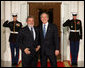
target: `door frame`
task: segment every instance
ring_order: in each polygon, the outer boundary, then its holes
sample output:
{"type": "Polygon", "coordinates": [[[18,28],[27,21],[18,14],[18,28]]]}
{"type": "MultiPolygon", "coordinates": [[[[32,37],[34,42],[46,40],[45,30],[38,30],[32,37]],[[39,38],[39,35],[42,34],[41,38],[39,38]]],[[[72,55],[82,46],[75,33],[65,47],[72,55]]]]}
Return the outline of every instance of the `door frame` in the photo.
{"type": "MultiPolygon", "coordinates": [[[[61,14],[61,19],[60,17],[61,21],[60,19],[61,25],[60,26],[61,30],[60,28],[61,34],[61,41],[60,39],[61,43],[61,60],[59,60],[63,62],[64,60],[64,56],[63,49],[64,51],[63,47],[64,48],[63,44],[64,46],[63,42],[64,44],[63,39],[63,27],[62,27],[64,20],[63,16],[64,17],[63,9],[64,11],[64,4],[60,1],[61,2],[55,1],[51,1],[53,3],[61,3],[61,9],[60,14],[61,12],[60,16],[61,14]]],[[[35,2],[29,1],[31,2],[27,2],[27,5],[28,9],[27,7],[28,14],[26,15],[29,15],[29,10],[28,12],[29,8],[29,3],[42,3],[43,2],[44,3],[44,1],[40,2],[42,1],[37,2],[33,1],[35,2]]],[[[50,3],[50,1],[46,1],[45,2],[46,3],[50,3]]]]}

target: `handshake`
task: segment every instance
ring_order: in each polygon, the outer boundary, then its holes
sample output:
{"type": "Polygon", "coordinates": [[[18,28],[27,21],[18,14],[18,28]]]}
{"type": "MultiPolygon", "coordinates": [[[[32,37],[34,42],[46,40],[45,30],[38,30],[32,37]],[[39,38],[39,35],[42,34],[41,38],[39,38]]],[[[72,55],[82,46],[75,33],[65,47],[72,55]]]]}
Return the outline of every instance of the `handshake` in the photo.
{"type": "MultiPolygon", "coordinates": [[[[31,54],[30,49],[29,48],[25,48],[24,51],[26,54],[31,54]]],[[[36,52],[40,49],[40,45],[39,44],[35,50],[36,50],[36,52]]]]}

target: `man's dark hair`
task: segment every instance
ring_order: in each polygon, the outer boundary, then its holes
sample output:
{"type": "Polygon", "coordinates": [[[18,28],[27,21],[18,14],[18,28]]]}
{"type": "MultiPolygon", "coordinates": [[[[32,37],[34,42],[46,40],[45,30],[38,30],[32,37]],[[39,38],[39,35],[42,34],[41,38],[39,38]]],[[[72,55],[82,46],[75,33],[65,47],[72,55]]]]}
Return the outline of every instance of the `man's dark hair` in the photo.
{"type": "Polygon", "coordinates": [[[26,22],[27,22],[29,18],[33,18],[34,20],[34,17],[32,16],[28,16],[26,20],[26,22]]]}

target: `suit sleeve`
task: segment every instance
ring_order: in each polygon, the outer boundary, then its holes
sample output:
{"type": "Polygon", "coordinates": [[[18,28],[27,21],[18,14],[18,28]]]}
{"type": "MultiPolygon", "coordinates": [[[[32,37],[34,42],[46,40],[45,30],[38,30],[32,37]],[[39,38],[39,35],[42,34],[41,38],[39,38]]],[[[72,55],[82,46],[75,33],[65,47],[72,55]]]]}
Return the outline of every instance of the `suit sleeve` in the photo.
{"type": "Polygon", "coordinates": [[[37,38],[36,36],[37,40],[37,45],[40,45],[40,29],[38,25],[37,30],[37,38]]]}
{"type": "Polygon", "coordinates": [[[37,30],[36,37],[36,44],[38,47],[39,43],[39,32],[37,30]]]}
{"type": "Polygon", "coordinates": [[[21,49],[23,52],[25,48],[26,48],[24,44],[23,46],[23,41],[24,37],[22,32],[24,31],[20,30],[18,35],[17,38],[17,44],[21,49]]]}
{"type": "Polygon", "coordinates": [[[70,25],[70,20],[69,19],[62,25],[65,27],[70,25]]]}
{"type": "Polygon", "coordinates": [[[54,41],[56,48],[56,50],[59,50],[59,39],[57,26],[55,26],[54,31],[54,41]]]}
{"type": "Polygon", "coordinates": [[[5,21],[3,25],[3,27],[10,27],[10,23],[7,22],[9,21],[5,21]]]}
{"type": "Polygon", "coordinates": [[[80,39],[82,39],[82,24],[80,20],[80,39]]]}

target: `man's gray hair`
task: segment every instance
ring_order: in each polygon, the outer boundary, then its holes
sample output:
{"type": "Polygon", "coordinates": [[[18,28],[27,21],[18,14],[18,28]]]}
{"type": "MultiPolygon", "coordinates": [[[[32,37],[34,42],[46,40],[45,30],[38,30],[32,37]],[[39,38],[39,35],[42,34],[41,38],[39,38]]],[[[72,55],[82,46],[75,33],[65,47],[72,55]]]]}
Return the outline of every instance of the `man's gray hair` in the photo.
{"type": "Polygon", "coordinates": [[[43,12],[40,16],[41,19],[42,15],[42,14],[46,14],[48,17],[49,19],[49,14],[47,12],[43,12]]]}

